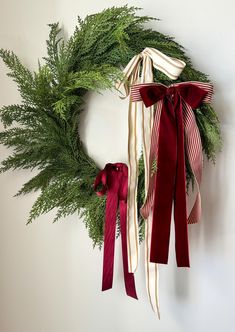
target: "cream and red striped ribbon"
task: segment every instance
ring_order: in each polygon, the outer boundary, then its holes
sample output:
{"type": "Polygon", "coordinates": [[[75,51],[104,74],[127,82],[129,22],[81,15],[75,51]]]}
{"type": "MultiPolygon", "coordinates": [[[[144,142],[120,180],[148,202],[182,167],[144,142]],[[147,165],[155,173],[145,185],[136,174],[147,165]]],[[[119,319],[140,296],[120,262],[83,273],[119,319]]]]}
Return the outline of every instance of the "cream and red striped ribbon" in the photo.
{"type": "MultiPolygon", "coordinates": [[[[139,254],[138,224],[137,201],[138,169],[138,144],[140,140],[138,136],[137,121],[137,117],[140,116],[142,124],[142,139],[145,173],[145,193],[147,198],[147,193],[150,183],[150,158],[151,134],[154,121],[154,107],[146,109],[143,103],[137,103],[130,98],[129,100],[128,121],[128,169],[129,173],[128,182],[128,195],[127,204],[128,208],[127,217],[127,224],[128,262],[129,272],[135,272],[138,266],[139,254]]],[[[132,58],[123,71],[125,79],[117,84],[117,89],[124,92],[121,97],[125,98],[130,95],[130,86],[137,83],[145,84],[153,82],[153,67],[164,73],[171,79],[177,79],[185,66],[184,61],[169,57],[157,50],[152,48],[146,48],[140,53],[132,58]]],[[[152,308],[160,319],[158,296],[158,268],[156,264],[150,262],[150,249],[151,239],[152,221],[151,214],[146,218],[145,229],[145,260],[146,286],[148,295],[152,308]]],[[[155,116],[159,113],[156,112],[155,116]]]]}
{"type": "MultiPolygon", "coordinates": [[[[201,205],[200,186],[202,175],[203,157],[201,139],[198,127],[197,126],[194,113],[190,105],[183,99],[183,116],[185,135],[185,141],[186,151],[189,163],[194,176],[197,189],[197,193],[194,204],[189,214],[188,219],[189,224],[197,223],[200,219],[201,215],[201,205]]],[[[150,165],[157,164],[158,144],[159,129],[162,106],[162,99],[156,103],[156,107],[154,127],[152,131],[150,156],[149,161],[150,165]]],[[[145,201],[141,209],[141,213],[145,219],[150,215],[154,200],[154,188],[156,173],[156,171],[150,173],[149,187],[145,201]]],[[[185,82],[173,84],[170,86],[179,87],[185,84],[193,84],[207,92],[203,100],[204,103],[210,103],[213,92],[213,86],[209,83],[192,81],[190,82],[185,82]]],[[[146,84],[139,84],[137,85],[133,85],[131,89],[131,97],[133,102],[141,101],[142,99],[139,91],[141,87],[146,86],[146,84]]],[[[151,83],[155,86],[162,84],[151,83]]]]}

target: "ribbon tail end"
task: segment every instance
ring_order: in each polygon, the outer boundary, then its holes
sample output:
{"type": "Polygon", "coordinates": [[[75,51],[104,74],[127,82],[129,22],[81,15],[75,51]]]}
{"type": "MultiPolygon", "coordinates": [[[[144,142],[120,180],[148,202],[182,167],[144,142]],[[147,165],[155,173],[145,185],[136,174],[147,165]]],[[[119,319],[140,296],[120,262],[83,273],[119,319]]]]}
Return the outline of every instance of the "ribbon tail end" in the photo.
{"type": "Polygon", "coordinates": [[[136,291],[131,291],[133,292],[126,292],[128,296],[133,298],[137,300],[138,300],[138,295],[137,297],[136,291]]]}
{"type": "Polygon", "coordinates": [[[102,286],[101,292],[102,290],[102,292],[112,289],[112,285],[108,286],[102,286]]]}

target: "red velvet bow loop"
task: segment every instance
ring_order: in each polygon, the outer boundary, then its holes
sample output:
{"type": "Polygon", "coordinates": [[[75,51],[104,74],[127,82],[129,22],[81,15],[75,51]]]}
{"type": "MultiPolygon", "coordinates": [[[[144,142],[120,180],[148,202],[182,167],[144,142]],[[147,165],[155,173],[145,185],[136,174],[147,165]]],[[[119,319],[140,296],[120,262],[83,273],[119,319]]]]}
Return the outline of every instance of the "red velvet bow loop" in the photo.
{"type": "Polygon", "coordinates": [[[151,106],[160,100],[164,98],[167,94],[167,87],[163,85],[158,85],[157,89],[154,85],[147,85],[141,88],[140,89],[140,94],[143,101],[146,107],[150,107],[151,106]]]}
{"type": "Polygon", "coordinates": [[[107,175],[106,171],[103,170],[101,171],[100,172],[96,178],[94,185],[94,190],[95,190],[97,195],[100,196],[102,196],[106,194],[107,188],[107,175]],[[97,191],[97,187],[100,185],[102,186],[101,190],[97,191]]]}
{"type": "Polygon", "coordinates": [[[200,87],[191,83],[184,83],[186,84],[182,84],[177,87],[177,90],[179,94],[186,103],[193,109],[195,109],[199,107],[204,100],[207,95],[208,95],[208,91],[207,91],[200,87]]]}
{"type": "Polygon", "coordinates": [[[114,259],[115,237],[116,227],[117,210],[119,206],[120,222],[120,226],[122,246],[123,266],[125,286],[127,295],[137,299],[137,296],[135,287],[134,274],[128,272],[127,247],[127,204],[128,182],[128,170],[127,165],[120,163],[116,163],[114,164],[108,163],[102,171],[97,176],[94,185],[95,191],[99,185],[102,185],[102,189],[96,193],[98,196],[102,196],[106,193],[107,194],[105,218],[104,237],[103,273],[102,286],[102,291],[112,288],[113,279],[114,259]]]}

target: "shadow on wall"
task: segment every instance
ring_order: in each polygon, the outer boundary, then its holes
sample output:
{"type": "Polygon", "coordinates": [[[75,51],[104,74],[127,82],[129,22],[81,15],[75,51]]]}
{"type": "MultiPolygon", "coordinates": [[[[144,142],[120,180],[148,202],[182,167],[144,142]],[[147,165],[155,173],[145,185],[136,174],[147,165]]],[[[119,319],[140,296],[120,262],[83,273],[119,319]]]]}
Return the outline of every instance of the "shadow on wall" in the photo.
{"type": "MultiPolygon", "coordinates": [[[[227,175],[225,179],[225,174],[231,174],[235,168],[235,156],[233,156],[231,149],[234,145],[230,144],[235,141],[235,132],[231,128],[228,130],[227,126],[222,126],[223,147],[223,151],[218,153],[215,166],[206,160],[204,161],[203,178],[201,187],[202,209],[202,215],[201,222],[197,225],[189,225],[189,236],[191,259],[191,267],[194,268],[197,263],[197,267],[204,263],[205,258],[211,258],[216,260],[218,256],[226,254],[226,235],[231,213],[231,206],[235,205],[231,201],[232,195],[231,190],[233,181],[229,180],[227,175]],[[197,256],[199,261],[194,260],[197,256]]],[[[174,273],[174,289],[177,299],[186,300],[190,298],[190,289],[193,277],[190,270],[186,269],[179,270],[175,266],[174,273]]]]}

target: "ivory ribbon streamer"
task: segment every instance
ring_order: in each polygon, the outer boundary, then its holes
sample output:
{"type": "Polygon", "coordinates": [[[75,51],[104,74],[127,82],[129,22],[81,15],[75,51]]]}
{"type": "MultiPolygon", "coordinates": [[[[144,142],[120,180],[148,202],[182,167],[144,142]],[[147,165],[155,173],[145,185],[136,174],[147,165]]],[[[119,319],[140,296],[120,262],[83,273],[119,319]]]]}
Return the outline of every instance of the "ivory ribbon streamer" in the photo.
{"type": "Polygon", "coordinates": [[[103,188],[97,192],[97,196],[104,196],[107,191],[106,210],[105,216],[104,239],[103,271],[102,286],[102,291],[112,288],[113,279],[114,259],[116,225],[117,211],[119,205],[121,242],[122,244],[123,268],[125,286],[127,295],[136,299],[137,297],[135,286],[134,274],[128,272],[127,247],[126,220],[127,210],[127,199],[128,177],[128,172],[127,165],[122,163],[117,163],[113,164],[109,163],[105,167],[97,176],[94,185],[94,190],[96,190],[100,184],[103,188]]]}
{"type": "MultiPolygon", "coordinates": [[[[135,272],[138,266],[139,252],[138,229],[137,196],[138,174],[138,160],[137,147],[138,143],[137,128],[137,116],[140,112],[142,119],[142,131],[143,149],[145,172],[145,190],[147,196],[147,190],[149,186],[150,175],[150,167],[149,163],[151,136],[154,116],[154,108],[150,107],[147,111],[143,103],[137,103],[130,98],[129,100],[128,121],[129,130],[128,137],[128,158],[129,180],[127,206],[128,211],[127,216],[128,255],[128,262],[129,272],[135,272]]],[[[125,80],[117,84],[117,88],[122,91],[124,90],[123,97],[124,98],[130,95],[130,86],[134,84],[143,83],[149,83],[153,82],[153,67],[167,75],[171,79],[177,79],[185,66],[184,61],[169,57],[154,48],[146,48],[140,53],[132,58],[123,71],[125,80]]],[[[158,270],[157,265],[150,262],[150,247],[152,224],[152,218],[147,216],[145,226],[145,260],[146,286],[149,299],[153,310],[160,318],[158,298],[158,270]]]]}
{"type": "Polygon", "coordinates": [[[212,85],[208,83],[196,82],[186,82],[169,85],[169,87],[159,84],[154,83],[150,84],[141,84],[132,86],[131,97],[134,102],[143,100],[146,107],[156,104],[156,111],[151,140],[150,157],[149,161],[150,165],[157,164],[159,168],[154,172],[150,176],[149,186],[145,202],[141,210],[142,215],[147,218],[151,212],[153,206],[153,225],[151,243],[150,261],[158,263],[167,263],[168,258],[170,225],[172,202],[172,197],[174,197],[174,201],[176,236],[176,244],[177,266],[189,266],[187,230],[186,196],[185,191],[184,140],[184,133],[185,135],[186,151],[192,172],[193,172],[198,191],[194,205],[188,217],[188,223],[195,223],[199,221],[201,213],[201,203],[199,187],[201,181],[202,171],[202,148],[200,136],[193,111],[196,108],[203,102],[209,103],[211,100],[213,89],[212,85]],[[174,181],[174,175],[176,171],[176,176],[174,181]]]}

